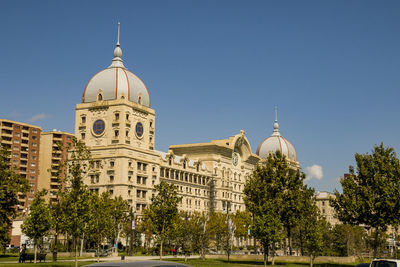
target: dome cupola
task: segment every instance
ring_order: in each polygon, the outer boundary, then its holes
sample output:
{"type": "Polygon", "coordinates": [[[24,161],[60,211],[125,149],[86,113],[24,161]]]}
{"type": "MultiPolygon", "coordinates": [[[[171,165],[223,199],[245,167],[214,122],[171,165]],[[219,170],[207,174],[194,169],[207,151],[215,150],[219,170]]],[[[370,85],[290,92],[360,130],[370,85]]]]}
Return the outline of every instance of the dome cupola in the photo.
{"type": "Polygon", "coordinates": [[[89,81],[85,88],[82,99],[83,103],[95,102],[100,100],[104,101],[105,100],[127,99],[138,104],[150,107],[150,96],[147,88],[141,79],[124,67],[122,56],[122,50],[119,43],[120,27],[120,23],[118,23],[118,34],[117,43],[114,52],[114,57],[110,66],[94,75],[89,81]]]}
{"type": "Polygon", "coordinates": [[[267,138],[259,145],[257,149],[256,154],[263,159],[267,159],[268,155],[274,153],[278,150],[290,161],[297,164],[297,154],[295,149],[293,145],[286,139],[280,134],[278,121],[277,120],[277,112],[275,109],[275,119],[273,127],[273,132],[271,136],[267,138]]]}

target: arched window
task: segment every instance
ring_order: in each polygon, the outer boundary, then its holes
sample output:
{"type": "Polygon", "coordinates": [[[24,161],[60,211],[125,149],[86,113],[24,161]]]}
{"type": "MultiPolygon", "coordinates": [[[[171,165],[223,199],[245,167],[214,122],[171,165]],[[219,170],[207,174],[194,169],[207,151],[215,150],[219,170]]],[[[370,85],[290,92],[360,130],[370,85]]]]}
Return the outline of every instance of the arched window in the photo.
{"type": "Polygon", "coordinates": [[[103,99],[103,95],[100,93],[99,92],[97,99],[98,101],[102,101],[103,99]]]}
{"type": "Polygon", "coordinates": [[[137,103],[141,105],[142,103],[142,97],[140,93],[138,96],[138,98],[137,103]]]}

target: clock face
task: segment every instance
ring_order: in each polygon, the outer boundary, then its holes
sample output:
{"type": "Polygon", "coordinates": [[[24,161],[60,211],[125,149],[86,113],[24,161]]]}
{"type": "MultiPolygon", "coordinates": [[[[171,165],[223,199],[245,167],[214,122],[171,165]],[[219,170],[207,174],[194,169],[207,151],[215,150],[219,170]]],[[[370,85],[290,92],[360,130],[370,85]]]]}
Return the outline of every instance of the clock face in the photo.
{"type": "Polygon", "coordinates": [[[239,161],[239,154],[237,152],[233,152],[232,157],[232,164],[235,166],[237,166],[239,161]]]}
{"type": "Polygon", "coordinates": [[[141,122],[138,122],[136,125],[135,130],[137,137],[140,138],[142,137],[144,132],[143,125],[141,122]]]}
{"type": "Polygon", "coordinates": [[[95,135],[100,135],[104,133],[105,127],[105,122],[103,120],[99,119],[100,120],[96,120],[93,125],[93,131],[95,135]]]}

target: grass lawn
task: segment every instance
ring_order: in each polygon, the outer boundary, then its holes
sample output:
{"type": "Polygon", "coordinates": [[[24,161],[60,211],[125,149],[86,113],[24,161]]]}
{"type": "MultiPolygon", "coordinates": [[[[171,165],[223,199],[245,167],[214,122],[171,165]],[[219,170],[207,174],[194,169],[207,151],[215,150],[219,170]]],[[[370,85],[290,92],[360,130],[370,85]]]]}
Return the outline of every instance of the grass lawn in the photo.
{"type": "MultiPolygon", "coordinates": [[[[258,267],[263,266],[263,262],[254,260],[231,260],[228,264],[228,260],[216,259],[207,259],[204,261],[200,259],[188,259],[187,264],[196,267],[224,266],[237,267],[258,267]]],[[[275,267],[306,267],[310,265],[307,263],[299,263],[279,262],[275,262],[275,267]]],[[[345,264],[319,263],[314,265],[314,267],[351,267],[356,264],[345,264]]],[[[170,261],[174,261],[182,263],[185,263],[183,259],[167,259],[170,261]]],[[[273,265],[268,265],[271,266],[273,265]]]]}
{"type": "MultiPolygon", "coordinates": [[[[26,263],[20,263],[22,264],[14,263],[0,263],[0,266],[3,267],[22,267],[29,266],[34,267],[32,266],[39,267],[72,267],[74,266],[74,262],[62,262],[52,263],[54,262],[39,263],[39,262],[35,264],[33,263],[28,263],[30,262],[26,263]]],[[[82,266],[95,263],[97,262],[78,262],[78,266],[82,266]]]]}

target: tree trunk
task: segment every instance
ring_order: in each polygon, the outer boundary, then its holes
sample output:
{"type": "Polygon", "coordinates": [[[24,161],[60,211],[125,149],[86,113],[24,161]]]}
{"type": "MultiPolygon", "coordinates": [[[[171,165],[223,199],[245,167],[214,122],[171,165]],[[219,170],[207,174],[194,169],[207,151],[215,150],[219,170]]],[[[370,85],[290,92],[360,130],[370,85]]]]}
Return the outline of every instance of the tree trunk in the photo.
{"type": "Polygon", "coordinates": [[[163,239],[161,239],[160,246],[160,257],[159,255],[160,260],[162,260],[163,248],[163,239]]]}
{"type": "Polygon", "coordinates": [[[78,244],[77,239],[76,237],[74,243],[75,241],[75,267],[78,267],[78,244]]]}
{"type": "Polygon", "coordinates": [[[310,267],[313,267],[313,264],[314,258],[312,254],[310,256],[310,267]]]}
{"type": "Polygon", "coordinates": [[[267,262],[266,253],[264,253],[263,259],[264,263],[264,267],[268,266],[267,265],[267,262]]]}
{"type": "Polygon", "coordinates": [[[37,241],[35,241],[34,244],[34,264],[38,263],[37,262],[37,241]]]}
{"type": "Polygon", "coordinates": [[[272,253],[271,264],[274,265],[275,265],[275,245],[273,245],[272,249],[272,253]]]}
{"type": "Polygon", "coordinates": [[[98,242],[97,245],[97,262],[99,262],[100,254],[99,256],[100,252],[99,254],[100,245],[100,242],[98,242]]]}
{"type": "Polygon", "coordinates": [[[288,238],[289,252],[290,257],[292,254],[292,244],[291,240],[292,242],[291,238],[292,240],[291,233],[291,228],[289,227],[287,227],[288,234],[288,238]]]}
{"type": "Polygon", "coordinates": [[[379,229],[375,228],[374,238],[373,245],[373,258],[375,259],[377,257],[378,243],[378,239],[379,235],[378,230],[379,229]]]}

